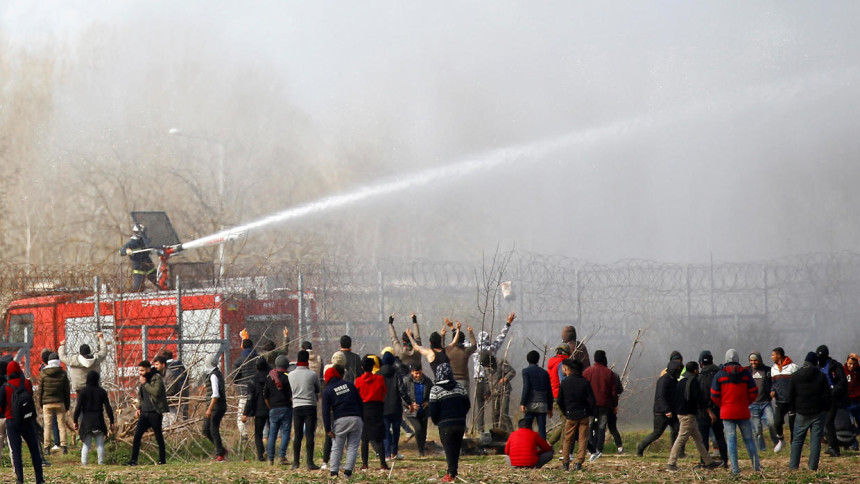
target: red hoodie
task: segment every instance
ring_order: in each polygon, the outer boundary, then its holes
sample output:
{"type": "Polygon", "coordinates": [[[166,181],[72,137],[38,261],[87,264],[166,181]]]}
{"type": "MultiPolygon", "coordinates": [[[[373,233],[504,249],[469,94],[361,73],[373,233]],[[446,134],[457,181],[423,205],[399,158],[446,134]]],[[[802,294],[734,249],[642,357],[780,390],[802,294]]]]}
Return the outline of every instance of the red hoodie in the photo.
{"type": "Polygon", "coordinates": [[[387,391],[383,376],[369,372],[365,372],[355,379],[355,385],[363,402],[384,402],[387,391]]]}
{"type": "Polygon", "coordinates": [[[536,432],[528,428],[519,428],[515,432],[511,433],[505,447],[505,454],[509,456],[512,466],[519,467],[532,467],[537,464],[539,454],[552,450],[551,446],[536,432]]]}
{"type": "Polygon", "coordinates": [[[553,396],[554,398],[558,397],[560,382],[558,369],[559,370],[560,363],[569,357],[564,354],[553,356],[548,362],[547,370],[549,374],[553,396]]]}
{"type": "Polygon", "coordinates": [[[24,378],[20,366],[17,362],[13,361],[7,364],[7,375],[15,377],[7,381],[8,385],[3,386],[4,394],[0,396],[2,400],[3,413],[7,419],[12,419],[12,400],[13,390],[12,386],[19,387],[23,379],[23,381],[26,389],[32,394],[32,385],[30,381],[24,378]]]}
{"type": "Polygon", "coordinates": [[[711,399],[720,409],[720,418],[724,420],[745,420],[751,417],[749,405],[757,399],[758,390],[750,373],[737,363],[727,363],[714,377],[711,389],[711,399]]]}

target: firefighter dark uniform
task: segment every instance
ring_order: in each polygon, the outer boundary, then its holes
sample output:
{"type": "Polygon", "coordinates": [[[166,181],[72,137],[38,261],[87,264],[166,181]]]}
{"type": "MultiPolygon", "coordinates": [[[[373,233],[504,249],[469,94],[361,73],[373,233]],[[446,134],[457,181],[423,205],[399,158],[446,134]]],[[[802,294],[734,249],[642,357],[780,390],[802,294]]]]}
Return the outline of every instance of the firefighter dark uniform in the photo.
{"type": "Polygon", "coordinates": [[[132,292],[141,292],[143,288],[144,282],[147,278],[157,289],[156,272],[156,268],[152,261],[148,251],[134,252],[139,250],[148,248],[144,232],[141,226],[137,225],[133,228],[133,233],[129,240],[120,250],[120,255],[128,255],[132,263],[133,275],[133,285],[132,292]]]}

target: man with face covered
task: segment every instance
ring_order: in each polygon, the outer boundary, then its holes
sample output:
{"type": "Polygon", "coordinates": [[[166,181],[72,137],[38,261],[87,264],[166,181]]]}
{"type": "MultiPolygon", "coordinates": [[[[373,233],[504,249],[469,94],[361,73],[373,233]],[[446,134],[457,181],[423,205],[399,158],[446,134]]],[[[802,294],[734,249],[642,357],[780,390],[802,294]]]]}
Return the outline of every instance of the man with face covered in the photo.
{"type": "MultiPolygon", "coordinates": [[[[483,433],[485,428],[484,418],[485,408],[489,400],[491,392],[490,376],[481,361],[481,354],[485,353],[491,356],[495,356],[505,339],[516,316],[513,312],[508,315],[506,324],[492,342],[490,340],[490,332],[482,331],[478,334],[476,350],[470,357],[470,365],[473,370],[473,377],[475,380],[475,400],[476,408],[473,416],[479,432],[483,433]]],[[[485,361],[489,361],[488,357],[485,361]]]]}
{"type": "Polygon", "coordinates": [[[825,421],[825,438],[828,444],[827,454],[833,457],[840,457],[840,450],[836,434],[835,421],[837,410],[848,406],[847,387],[847,381],[843,366],[839,362],[829,357],[829,348],[825,345],[820,345],[816,350],[816,354],[818,358],[818,367],[826,378],[830,389],[831,397],[825,421]]]}
{"type": "Polygon", "coordinates": [[[671,444],[674,444],[679,432],[679,422],[675,410],[675,394],[678,378],[680,377],[683,365],[679,361],[671,360],[667,366],[666,371],[658,380],[656,385],[653,408],[654,418],[654,427],[652,433],[639,443],[637,447],[637,456],[642,457],[645,449],[652,443],[661,437],[667,426],[671,428],[671,444]]]}

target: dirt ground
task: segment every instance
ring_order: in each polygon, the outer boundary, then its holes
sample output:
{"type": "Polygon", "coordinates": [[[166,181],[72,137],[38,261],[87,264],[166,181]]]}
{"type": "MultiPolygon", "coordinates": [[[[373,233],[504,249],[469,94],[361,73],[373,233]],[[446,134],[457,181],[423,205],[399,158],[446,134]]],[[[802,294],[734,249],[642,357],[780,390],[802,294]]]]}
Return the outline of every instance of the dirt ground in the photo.
{"type": "MultiPolygon", "coordinates": [[[[860,477],[860,454],[846,451],[841,458],[822,457],[818,472],[802,471],[789,472],[787,468],[788,450],[778,455],[765,451],[762,460],[762,474],[752,473],[750,460],[741,460],[742,476],[733,480],[726,469],[704,471],[692,469],[698,459],[689,458],[679,461],[679,472],[665,471],[667,452],[663,449],[654,449],[643,458],[628,454],[619,456],[607,454],[592,464],[586,461],[583,472],[572,473],[561,470],[561,462],[555,459],[543,469],[535,470],[512,469],[506,466],[503,455],[475,456],[462,456],[460,463],[460,483],[479,483],[582,482],[714,482],[833,483],[857,482],[860,477]]],[[[114,465],[80,467],[78,451],[72,451],[68,456],[52,456],[53,465],[45,470],[46,480],[52,483],[149,483],[158,482],[181,483],[278,483],[330,482],[328,471],[293,471],[286,467],[270,467],[265,463],[231,460],[225,463],[204,462],[190,463],[170,463],[165,466],[143,465],[132,468],[114,465]]],[[[357,482],[438,482],[445,473],[445,459],[441,451],[421,459],[408,447],[402,451],[407,458],[395,462],[390,473],[377,470],[379,465],[371,465],[371,470],[356,473],[351,480],[357,482]]],[[[2,474],[4,482],[11,481],[12,471],[6,462],[2,474]]],[[[28,482],[32,482],[32,467],[25,469],[28,482]]]]}

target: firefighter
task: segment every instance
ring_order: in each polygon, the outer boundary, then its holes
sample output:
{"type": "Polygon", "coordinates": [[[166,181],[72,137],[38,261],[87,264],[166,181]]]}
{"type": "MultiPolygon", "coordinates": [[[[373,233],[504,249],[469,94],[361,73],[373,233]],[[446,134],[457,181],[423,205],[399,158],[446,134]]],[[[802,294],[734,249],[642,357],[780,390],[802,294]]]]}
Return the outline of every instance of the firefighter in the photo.
{"type": "Polygon", "coordinates": [[[133,285],[132,292],[141,292],[146,278],[158,289],[156,278],[156,267],[151,259],[150,252],[145,250],[149,248],[148,239],[146,235],[146,230],[144,225],[137,223],[132,228],[132,234],[128,242],[120,249],[119,254],[122,256],[128,256],[132,262],[133,276],[133,285]]]}

